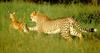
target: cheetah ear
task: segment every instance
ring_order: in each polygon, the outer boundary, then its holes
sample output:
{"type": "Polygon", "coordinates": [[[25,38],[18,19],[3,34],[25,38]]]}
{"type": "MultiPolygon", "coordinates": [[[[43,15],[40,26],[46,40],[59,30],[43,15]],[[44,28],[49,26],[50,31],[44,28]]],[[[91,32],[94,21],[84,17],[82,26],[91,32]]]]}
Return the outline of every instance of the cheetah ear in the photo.
{"type": "Polygon", "coordinates": [[[34,11],[33,10],[33,14],[36,14],[38,12],[34,11]]]}

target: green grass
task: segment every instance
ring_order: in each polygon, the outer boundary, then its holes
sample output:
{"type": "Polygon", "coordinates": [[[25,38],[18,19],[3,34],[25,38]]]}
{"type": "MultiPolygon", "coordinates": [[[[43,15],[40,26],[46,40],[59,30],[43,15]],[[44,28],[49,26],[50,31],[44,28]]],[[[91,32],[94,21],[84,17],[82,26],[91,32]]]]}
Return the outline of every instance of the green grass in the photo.
{"type": "Polygon", "coordinates": [[[99,33],[100,29],[100,24],[96,22],[90,23],[85,23],[84,21],[88,20],[87,16],[84,16],[86,15],[79,17],[80,13],[81,13],[85,14],[83,13],[89,14],[94,13],[98,11],[100,11],[100,6],[87,5],[79,4],[69,4],[71,5],[57,4],[53,5],[47,4],[46,5],[42,4],[40,6],[40,4],[24,3],[0,3],[0,53],[99,53],[100,51],[100,31],[99,33]],[[81,47],[78,46],[77,38],[74,39],[73,44],[72,46],[67,45],[65,40],[58,34],[53,35],[41,34],[41,38],[37,37],[37,32],[29,32],[28,34],[22,33],[21,33],[18,31],[14,29],[9,27],[10,23],[9,15],[8,11],[12,11],[10,12],[16,11],[16,15],[18,20],[23,21],[21,20],[24,16],[25,18],[24,22],[30,25],[32,25],[32,23],[30,23],[29,16],[30,18],[30,13],[33,11],[38,11],[42,12],[47,15],[52,19],[57,19],[64,16],[74,16],[75,19],[79,20],[82,26],[85,27],[92,27],[90,26],[97,28],[99,32],[93,33],[84,34],[84,37],[85,41],[81,47]]]}

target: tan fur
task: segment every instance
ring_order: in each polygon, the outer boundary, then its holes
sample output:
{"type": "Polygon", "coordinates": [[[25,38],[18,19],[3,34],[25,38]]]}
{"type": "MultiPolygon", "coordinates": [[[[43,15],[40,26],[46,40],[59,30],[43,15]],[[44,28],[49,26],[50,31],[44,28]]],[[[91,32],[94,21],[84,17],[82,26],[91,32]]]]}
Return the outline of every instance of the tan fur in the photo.
{"type": "Polygon", "coordinates": [[[11,25],[14,29],[21,31],[19,32],[25,31],[23,32],[28,32],[28,28],[27,27],[24,23],[17,20],[16,17],[15,12],[11,13],[10,13],[11,25]]]}
{"type": "Polygon", "coordinates": [[[30,30],[38,31],[39,32],[43,32],[49,34],[51,34],[60,33],[63,38],[69,40],[70,42],[71,38],[71,34],[72,35],[76,36],[80,38],[80,40],[83,40],[82,33],[80,29],[80,25],[79,24],[76,20],[71,17],[67,17],[62,19],[53,20],[49,19],[49,17],[41,13],[37,12],[35,12],[35,11],[31,13],[30,17],[31,21],[36,22],[36,26],[31,28],[30,26],[30,30]]]}

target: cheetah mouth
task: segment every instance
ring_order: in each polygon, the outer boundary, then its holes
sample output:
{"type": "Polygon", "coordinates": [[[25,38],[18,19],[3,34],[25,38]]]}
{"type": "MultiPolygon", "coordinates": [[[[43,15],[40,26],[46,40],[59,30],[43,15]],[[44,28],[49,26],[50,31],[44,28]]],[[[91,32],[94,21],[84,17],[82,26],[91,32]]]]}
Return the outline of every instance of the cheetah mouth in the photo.
{"type": "Polygon", "coordinates": [[[32,20],[31,17],[29,20],[33,21],[32,20]]]}
{"type": "Polygon", "coordinates": [[[33,26],[31,27],[36,26],[36,22],[29,22],[28,26],[33,26]]]}

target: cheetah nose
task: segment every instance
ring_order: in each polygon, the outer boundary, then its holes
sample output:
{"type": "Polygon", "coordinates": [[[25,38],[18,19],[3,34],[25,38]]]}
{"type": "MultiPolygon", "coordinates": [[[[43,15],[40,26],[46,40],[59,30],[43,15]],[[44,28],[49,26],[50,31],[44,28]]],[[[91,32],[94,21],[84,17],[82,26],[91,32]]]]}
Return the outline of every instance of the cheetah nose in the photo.
{"type": "Polygon", "coordinates": [[[30,20],[32,21],[31,17],[30,20]]]}

